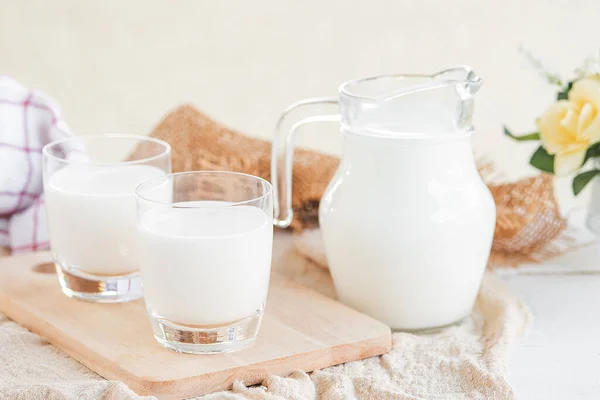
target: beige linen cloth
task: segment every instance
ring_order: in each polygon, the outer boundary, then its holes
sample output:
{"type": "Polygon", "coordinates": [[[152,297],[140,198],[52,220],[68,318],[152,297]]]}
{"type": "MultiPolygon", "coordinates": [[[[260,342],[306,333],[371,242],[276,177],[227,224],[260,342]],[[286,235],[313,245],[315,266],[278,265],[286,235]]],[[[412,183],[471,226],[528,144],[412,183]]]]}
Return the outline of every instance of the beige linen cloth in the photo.
{"type": "MultiPolygon", "coordinates": [[[[200,397],[205,400],[230,399],[234,400],[391,399],[403,400],[460,399],[513,399],[514,395],[506,378],[507,351],[517,336],[524,334],[529,324],[530,314],[524,303],[511,292],[500,279],[488,272],[485,277],[473,314],[463,322],[434,334],[418,335],[406,333],[393,333],[393,350],[385,355],[332,367],[309,374],[298,371],[287,377],[270,376],[261,386],[246,388],[242,382],[236,382],[231,390],[200,397]]],[[[37,336],[0,314],[0,399],[36,399],[119,400],[142,399],[121,383],[105,380],[37,336]]],[[[283,234],[276,237],[273,269],[329,296],[334,296],[334,291],[328,271],[307,260],[306,256],[318,261],[322,254],[305,254],[319,246],[307,247],[307,240],[297,241],[297,248],[302,254],[290,250],[291,235],[283,234]]]]}

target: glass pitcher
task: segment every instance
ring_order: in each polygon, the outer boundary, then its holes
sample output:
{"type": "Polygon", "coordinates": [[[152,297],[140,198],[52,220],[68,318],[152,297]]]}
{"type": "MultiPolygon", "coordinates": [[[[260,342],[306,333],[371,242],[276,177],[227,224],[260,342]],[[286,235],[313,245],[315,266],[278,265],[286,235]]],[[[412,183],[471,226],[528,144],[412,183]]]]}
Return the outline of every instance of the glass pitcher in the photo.
{"type": "Polygon", "coordinates": [[[495,206],[492,196],[478,173],[471,145],[473,98],[481,86],[481,79],[468,66],[460,66],[431,75],[390,75],[349,81],[340,87],[339,98],[320,98],[303,100],[290,106],[279,119],[273,144],[272,174],[275,196],[275,226],[288,227],[292,219],[291,196],[293,141],[299,126],[315,122],[338,121],[345,139],[341,162],[320,203],[319,220],[327,258],[339,300],[386,323],[395,330],[419,330],[439,327],[458,322],[471,312],[489,256],[495,224],[495,206]],[[332,115],[317,111],[325,106],[338,109],[332,115]],[[293,114],[309,112],[298,120],[293,114]]]}

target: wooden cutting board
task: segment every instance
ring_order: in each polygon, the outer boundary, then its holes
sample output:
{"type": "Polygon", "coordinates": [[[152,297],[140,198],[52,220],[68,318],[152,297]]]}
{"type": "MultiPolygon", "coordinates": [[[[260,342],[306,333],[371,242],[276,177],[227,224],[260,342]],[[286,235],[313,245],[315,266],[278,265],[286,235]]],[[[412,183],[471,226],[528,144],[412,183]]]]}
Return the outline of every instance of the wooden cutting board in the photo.
{"type": "Polygon", "coordinates": [[[180,399],[230,388],[234,380],[241,380],[247,385],[260,383],[270,374],[285,376],[295,369],[309,371],[385,353],[391,346],[391,333],[387,326],[338,302],[280,276],[273,276],[262,326],[256,343],[247,349],[235,353],[220,355],[192,355],[175,353],[160,346],[153,337],[142,300],[123,304],[94,304],[68,298],[61,292],[51,261],[50,253],[45,252],[12,257],[0,258],[0,309],[11,318],[49,341],[83,364],[107,379],[123,381],[139,395],[153,395],[165,399],[180,399]]]}

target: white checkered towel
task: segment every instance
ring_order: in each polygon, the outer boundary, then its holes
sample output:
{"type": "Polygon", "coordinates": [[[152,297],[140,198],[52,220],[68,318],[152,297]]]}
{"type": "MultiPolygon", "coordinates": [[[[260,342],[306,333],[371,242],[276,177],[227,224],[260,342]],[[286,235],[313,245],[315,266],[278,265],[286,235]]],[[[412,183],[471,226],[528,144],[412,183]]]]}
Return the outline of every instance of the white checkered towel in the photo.
{"type": "Polygon", "coordinates": [[[41,150],[44,145],[59,138],[70,136],[70,131],[61,117],[59,106],[51,99],[40,92],[28,90],[10,77],[0,75],[0,246],[8,246],[15,253],[47,249],[49,246],[42,192],[42,161],[41,150]]]}

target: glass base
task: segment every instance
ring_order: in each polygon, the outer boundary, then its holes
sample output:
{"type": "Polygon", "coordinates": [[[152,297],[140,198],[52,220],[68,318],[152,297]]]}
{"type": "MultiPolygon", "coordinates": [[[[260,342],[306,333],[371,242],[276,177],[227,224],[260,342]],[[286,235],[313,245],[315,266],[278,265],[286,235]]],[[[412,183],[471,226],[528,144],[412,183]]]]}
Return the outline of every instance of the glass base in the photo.
{"type": "Polygon", "coordinates": [[[130,274],[119,276],[106,276],[94,275],[81,271],[74,267],[67,266],[63,263],[55,262],[55,266],[58,277],[63,293],[69,297],[93,302],[108,303],[118,303],[131,301],[139,299],[143,296],[141,277],[138,271],[130,274]]]}
{"type": "Polygon", "coordinates": [[[217,354],[234,352],[246,348],[256,340],[264,310],[259,309],[255,315],[227,324],[206,326],[200,325],[185,325],[158,317],[149,309],[149,317],[155,338],[165,348],[181,353],[200,354],[217,354]]]}

